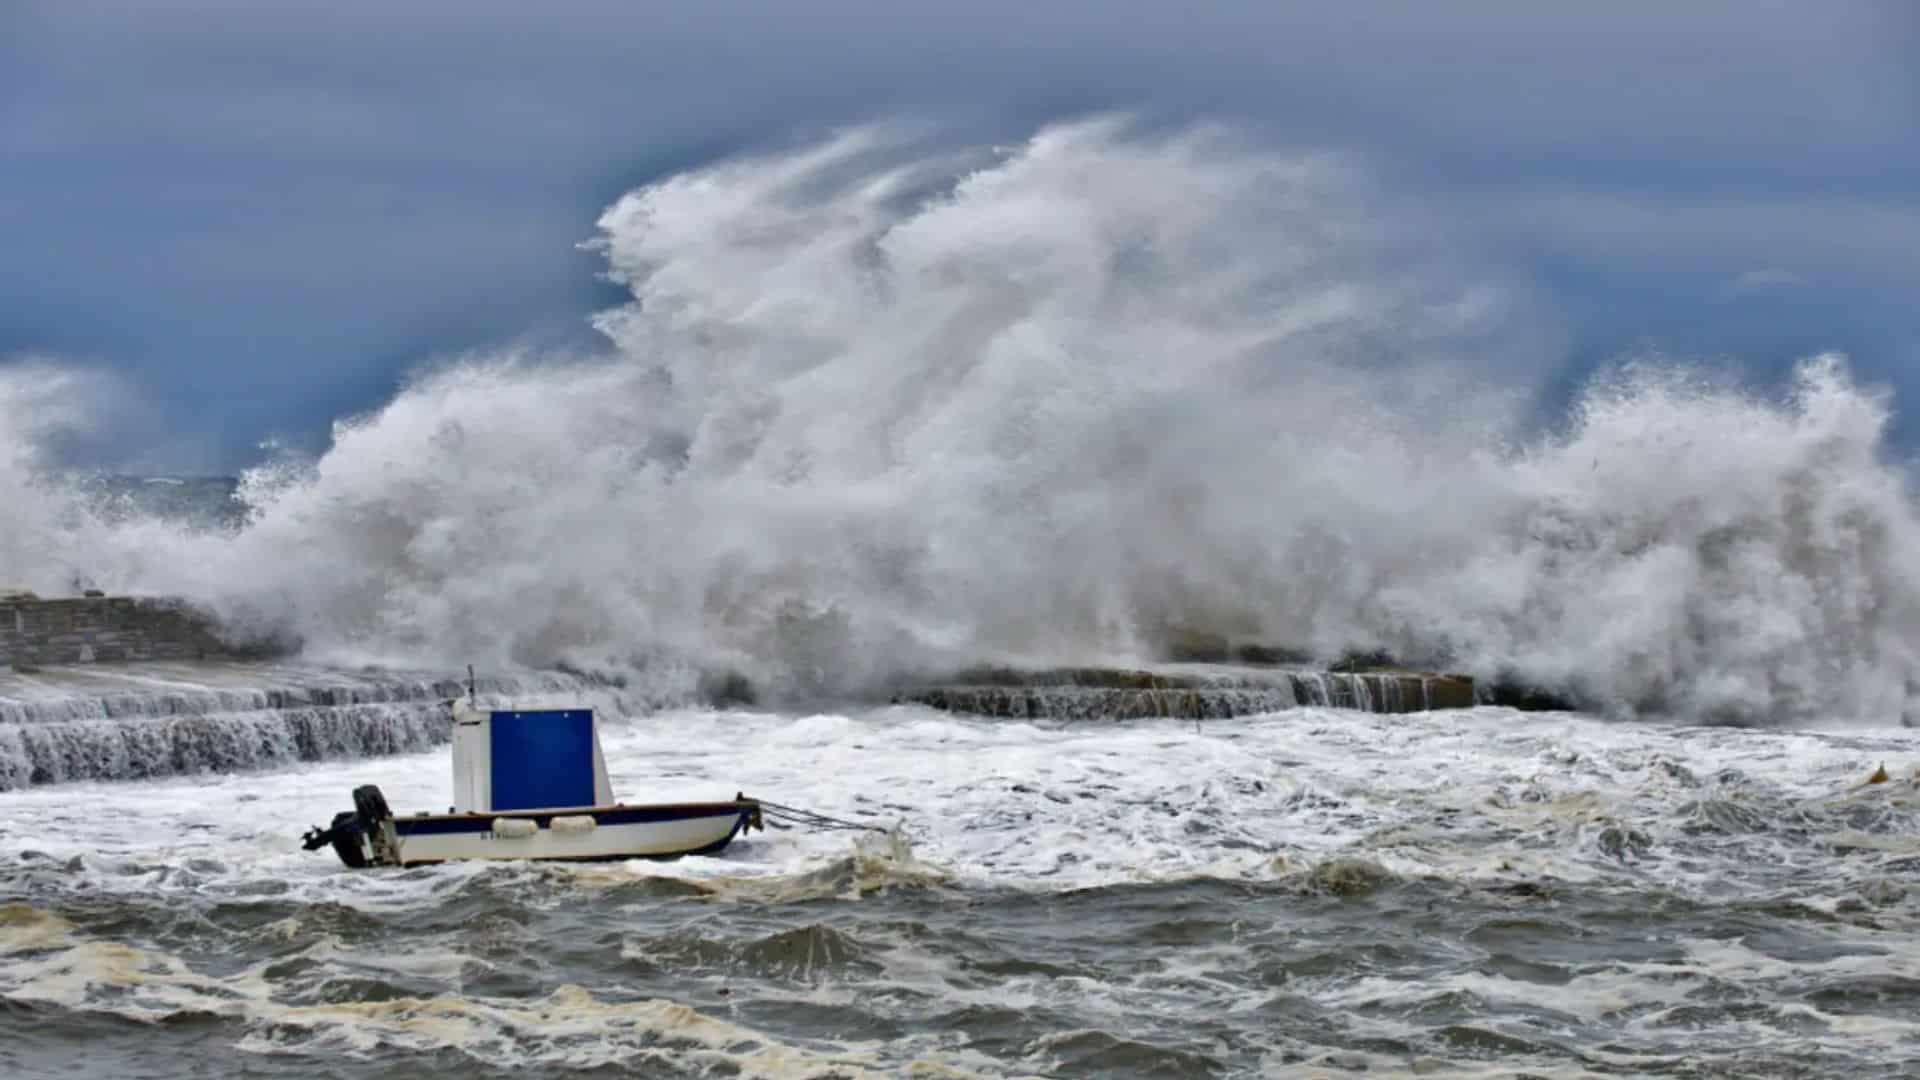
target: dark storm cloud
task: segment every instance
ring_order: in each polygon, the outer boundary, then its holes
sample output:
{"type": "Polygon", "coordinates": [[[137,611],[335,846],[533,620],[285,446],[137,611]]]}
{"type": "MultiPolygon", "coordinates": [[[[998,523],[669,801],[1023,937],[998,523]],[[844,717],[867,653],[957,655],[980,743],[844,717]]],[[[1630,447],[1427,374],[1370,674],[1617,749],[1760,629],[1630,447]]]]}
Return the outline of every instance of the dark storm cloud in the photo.
{"type": "Polygon", "coordinates": [[[1846,347],[1869,376],[1897,377],[1920,356],[1920,319],[1907,310],[1919,278],[1914,23],[1904,4],[1229,4],[481,3],[457,4],[43,3],[0,8],[0,354],[57,354],[124,371],[177,429],[229,464],[269,433],[319,438],[331,417],[378,402],[405,367],[433,354],[509,339],[584,341],[583,314],[615,300],[575,244],[620,191],[685,164],[879,116],[930,116],[957,137],[1014,138],[1046,119],[1123,108],[1163,122],[1224,117],[1276,142],[1355,149],[1373,159],[1391,184],[1461,216],[1517,266],[1535,273],[1569,321],[1580,359],[1652,341],[1691,351],[1742,353],[1764,368],[1807,348],[1846,347]]]}

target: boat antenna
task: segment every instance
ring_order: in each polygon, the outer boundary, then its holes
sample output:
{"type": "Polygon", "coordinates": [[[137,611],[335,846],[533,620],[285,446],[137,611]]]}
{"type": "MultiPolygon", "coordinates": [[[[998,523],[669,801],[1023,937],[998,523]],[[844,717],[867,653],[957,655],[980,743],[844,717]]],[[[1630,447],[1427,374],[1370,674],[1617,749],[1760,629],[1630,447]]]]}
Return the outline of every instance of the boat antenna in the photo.
{"type": "Polygon", "coordinates": [[[474,669],[472,664],[468,664],[467,667],[469,677],[468,682],[469,701],[470,705],[476,705],[475,698],[476,694],[474,669]]]}

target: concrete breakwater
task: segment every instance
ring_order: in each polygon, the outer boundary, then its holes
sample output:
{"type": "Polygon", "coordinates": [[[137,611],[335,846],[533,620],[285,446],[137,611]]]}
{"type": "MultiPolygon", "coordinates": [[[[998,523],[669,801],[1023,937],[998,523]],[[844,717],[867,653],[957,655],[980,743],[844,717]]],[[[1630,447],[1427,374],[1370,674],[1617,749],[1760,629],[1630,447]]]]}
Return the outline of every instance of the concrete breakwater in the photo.
{"type": "Polygon", "coordinates": [[[1100,668],[975,668],[901,694],[896,699],[960,713],[1006,718],[1068,720],[1168,718],[1185,719],[1223,718],[1309,706],[1347,708],[1379,713],[1400,713],[1471,707],[1477,703],[1474,682],[1467,676],[1403,671],[1337,671],[1309,669],[1179,665],[1152,669],[1100,668]]]}
{"type": "Polygon", "coordinates": [[[447,740],[451,720],[443,701],[464,692],[457,680],[405,673],[361,674],[240,662],[150,660],[136,663],[105,662],[0,673],[0,791],[68,781],[142,779],[201,772],[227,772],[324,759],[379,756],[425,749],[447,740]]]}
{"type": "MultiPolygon", "coordinates": [[[[297,762],[375,757],[422,751],[446,743],[451,729],[449,701],[468,692],[465,681],[442,673],[365,670],[350,671],[263,662],[214,660],[182,662],[99,663],[0,673],[0,791],[81,780],[126,780],[283,767],[297,762]]],[[[661,704],[599,678],[560,672],[516,672],[478,678],[475,690],[484,700],[528,706],[586,704],[610,716],[635,715],[661,704]]]]}

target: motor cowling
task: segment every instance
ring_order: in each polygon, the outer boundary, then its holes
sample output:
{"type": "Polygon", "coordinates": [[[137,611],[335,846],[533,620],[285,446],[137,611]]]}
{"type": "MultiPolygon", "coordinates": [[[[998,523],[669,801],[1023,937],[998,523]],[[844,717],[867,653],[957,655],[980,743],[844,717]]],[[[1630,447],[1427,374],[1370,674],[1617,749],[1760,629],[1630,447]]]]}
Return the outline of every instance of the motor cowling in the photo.
{"type": "Polygon", "coordinates": [[[353,790],[353,801],[363,827],[370,831],[376,829],[379,825],[393,816],[381,791],[377,785],[365,785],[353,790]]]}

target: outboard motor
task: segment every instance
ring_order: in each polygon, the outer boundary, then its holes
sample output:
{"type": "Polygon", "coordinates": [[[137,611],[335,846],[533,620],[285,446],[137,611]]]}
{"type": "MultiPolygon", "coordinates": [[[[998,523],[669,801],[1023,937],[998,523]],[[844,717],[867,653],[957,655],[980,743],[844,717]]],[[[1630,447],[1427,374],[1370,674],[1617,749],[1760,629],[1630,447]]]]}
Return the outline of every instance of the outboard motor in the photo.
{"type": "Polygon", "coordinates": [[[352,792],[356,810],[337,813],[327,829],[311,828],[302,838],[303,850],[314,851],[330,844],[345,866],[359,870],[372,864],[373,858],[372,848],[378,845],[382,836],[381,827],[392,816],[381,790],[375,785],[365,785],[352,792]]]}

